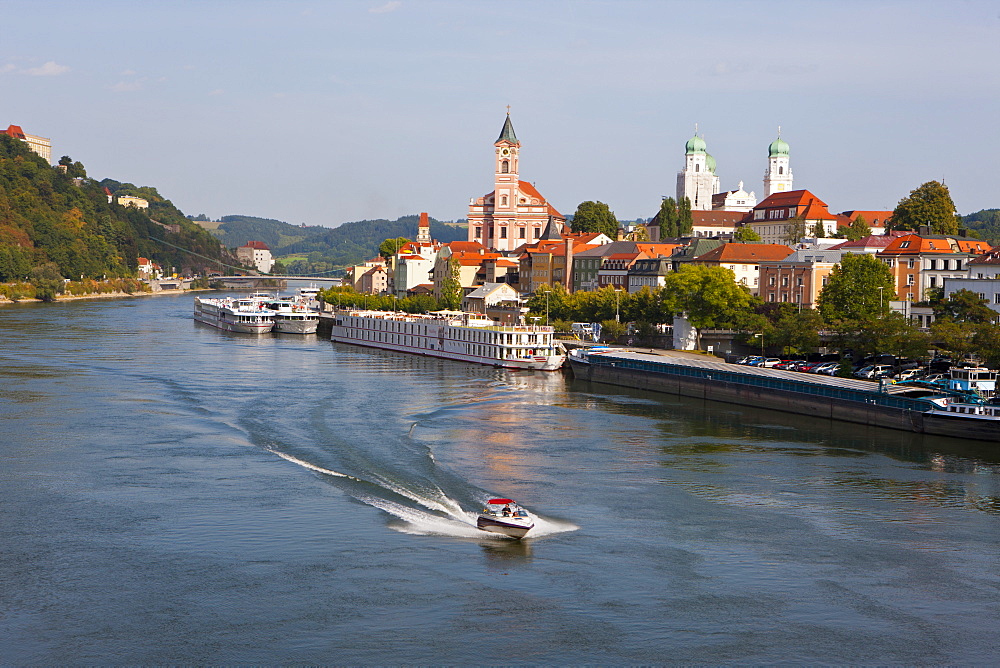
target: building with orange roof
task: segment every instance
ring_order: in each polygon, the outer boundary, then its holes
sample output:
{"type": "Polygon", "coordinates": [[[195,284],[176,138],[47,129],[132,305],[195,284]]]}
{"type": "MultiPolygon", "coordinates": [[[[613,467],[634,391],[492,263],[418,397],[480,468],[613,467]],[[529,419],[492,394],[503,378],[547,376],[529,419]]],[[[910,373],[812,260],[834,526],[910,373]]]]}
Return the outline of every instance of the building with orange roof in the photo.
{"type": "Polygon", "coordinates": [[[907,231],[890,231],[886,234],[874,235],[869,235],[853,241],[845,241],[829,247],[828,250],[835,250],[853,253],[863,253],[876,254],[882,251],[892,243],[898,237],[911,233],[907,231]]]}
{"type": "Polygon", "coordinates": [[[530,182],[519,180],[519,155],[520,143],[517,139],[508,113],[505,122],[495,145],[495,170],[493,191],[481,197],[470,200],[468,219],[468,241],[479,242],[490,248],[501,251],[511,251],[521,246],[541,239],[543,231],[550,220],[562,227],[566,218],[546,200],[530,182]]]}
{"type": "Polygon", "coordinates": [[[1000,268],[1000,248],[995,248],[968,261],[968,273],[966,278],[944,278],[944,295],[946,299],[959,290],[968,290],[976,294],[981,298],[986,300],[990,308],[1000,313],[1000,268]]]}
{"type": "Polygon", "coordinates": [[[896,283],[897,299],[912,302],[926,299],[928,289],[943,288],[945,279],[954,278],[964,278],[968,276],[968,266],[971,260],[991,250],[989,244],[983,240],[966,237],[928,234],[927,227],[918,232],[897,237],[882,251],[876,255],[892,270],[896,283]]]}
{"type": "Polygon", "coordinates": [[[754,294],[759,294],[760,263],[770,261],[783,260],[793,253],[793,249],[781,244],[762,244],[728,243],[717,247],[693,259],[691,263],[712,266],[722,266],[734,272],[736,282],[745,286],[754,294]]]}
{"type": "Polygon", "coordinates": [[[825,237],[832,237],[837,233],[838,223],[837,216],[829,212],[825,203],[808,190],[796,190],[771,194],[751,210],[745,219],[745,224],[750,226],[761,238],[762,242],[768,244],[797,243],[799,239],[789,240],[793,224],[801,222],[805,225],[805,236],[812,237],[816,224],[822,224],[825,237]]]}
{"type": "Polygon", "coordinates": [[[384,290],[388,290],[388,276],[386,260],[379,255],[360,264],[349,267],[345,270],[344,285],[350,285],[357,292],[372,294],[379,294],[384,290]],[[377,272],[370,274],[373,269],[381,269],[381,275],[377,272]],[[377,292],[371,292],[376,286],[382,288],[377,292]],[[367,279],[364,277],[369,274],[367,279]]]}
{"type": "Polygon", "coordinates": [[[458,279],[463,290],[467,292],[482,284],[482,267],[485,261],[500,259],[502,255],[495,252],[489,252],[480,244],[473,242],[452,242],[443,245],[437,256],[431,276],[433,281],[435,298],[441,299],[444,282],[451,272],[451,267],[454,263],[458,269],[458,279]]]}
{"type": "Polygon", "coordinates": [[[25,133],[21,127],[16,125],[11,125],[2,133],[25,142],[31,150],[46,160],[46,162],[51,163],[51,139],[25,133]]]}

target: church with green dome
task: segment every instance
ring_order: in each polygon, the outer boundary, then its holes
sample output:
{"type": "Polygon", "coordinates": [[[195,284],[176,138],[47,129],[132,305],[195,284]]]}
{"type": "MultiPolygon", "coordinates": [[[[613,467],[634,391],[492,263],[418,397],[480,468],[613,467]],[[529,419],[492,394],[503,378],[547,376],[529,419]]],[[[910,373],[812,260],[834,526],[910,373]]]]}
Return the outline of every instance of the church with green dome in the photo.
{"type": "MultiPolygon", "coordinates": [[[[727,211],[750,211],[757,203],[756,194],[744,192],[742,180],[736,190],[721,192],[720,179],[716,172],[716,161],[707,150],[707,144],[703,136],[699,136],[696,127],[695,135],[685,143],[685,166],[677,175],[676,195],[678,201],[685,197],[690,201],[692,211],[722,210],[727,211]]],[[[779,127],[778,137],[768,146],[768,165],[764,178],[764,198],[776,193],[793,190],[793,180],[789,162],[789,145],[781,138],[779,127]]]]}

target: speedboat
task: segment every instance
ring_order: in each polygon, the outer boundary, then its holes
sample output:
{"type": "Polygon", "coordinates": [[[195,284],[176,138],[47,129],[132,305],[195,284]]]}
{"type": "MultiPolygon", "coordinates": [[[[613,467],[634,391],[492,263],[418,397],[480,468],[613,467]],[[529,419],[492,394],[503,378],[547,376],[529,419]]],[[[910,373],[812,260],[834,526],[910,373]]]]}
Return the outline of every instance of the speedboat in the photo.
{"type": "Polygon", "coordinates": [[[500,534],[519,539],[534,527],[534,519],[528,512],[519,506],[512,499],[497,498],[488,500],[486,505],[477,518],[477,527],[481,530],[500,534]]]}

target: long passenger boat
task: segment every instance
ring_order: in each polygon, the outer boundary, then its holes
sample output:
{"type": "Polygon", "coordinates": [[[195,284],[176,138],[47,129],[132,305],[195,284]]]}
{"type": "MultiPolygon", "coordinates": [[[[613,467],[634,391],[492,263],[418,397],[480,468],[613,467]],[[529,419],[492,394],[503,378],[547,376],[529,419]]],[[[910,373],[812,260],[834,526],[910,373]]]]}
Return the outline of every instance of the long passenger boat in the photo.
{"type": "MultiPolygon", "coordinates": [[[[959,381],[949,388],[933,389],[807,374],[774,369],[738,366],[715,360],[667,354],[651,354],[622,350],[594,350],[573,350],[568,359],[574,376],[580,379],[805,415],[936,435],[1000,442],[1000,408],[991,390],[964,391],[959,381]]],[[[995,383],[997,372],[983,369],[976,376],[983,383],[995,383]]],[[[953,368],[956,381],[969,372],[953,368]]]]}
{"type": "Polygon", "coordinates": [[[271,331],[274,325],[273,312],[263,307],[258,299],[252,297],[242,298],[208,298],[196,297],[194,301],[194,316],[195,320],[226,331],[254,334],[263,334],[271,331]]]}
{"type": "Polygon", "coordinates": [[[480,314],[451,311],[439,311],[426,314],[414,314],[382,311],[344,310],[335,313],[331,336],[332,341],[352,344],[513,369],[536,370],[556,370],[562,366],[565,356],[554,337],[554,328],[548,326],[526,325],[501,325],[480,314]]]}

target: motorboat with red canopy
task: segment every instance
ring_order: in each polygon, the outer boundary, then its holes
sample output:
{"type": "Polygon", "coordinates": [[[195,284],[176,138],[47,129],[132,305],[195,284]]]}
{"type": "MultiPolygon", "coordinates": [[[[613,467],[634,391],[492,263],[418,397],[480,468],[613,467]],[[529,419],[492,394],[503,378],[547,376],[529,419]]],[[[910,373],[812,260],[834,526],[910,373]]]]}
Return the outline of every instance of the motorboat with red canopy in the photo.
{"type": "Polygon", "coordinates": [[[515,538],[521,538],[534,527],[534,519],[530,514],[511,499],[503,498],[489,499],[477,518],[477,527],[481,530],[500,534],[515,538]]]}

